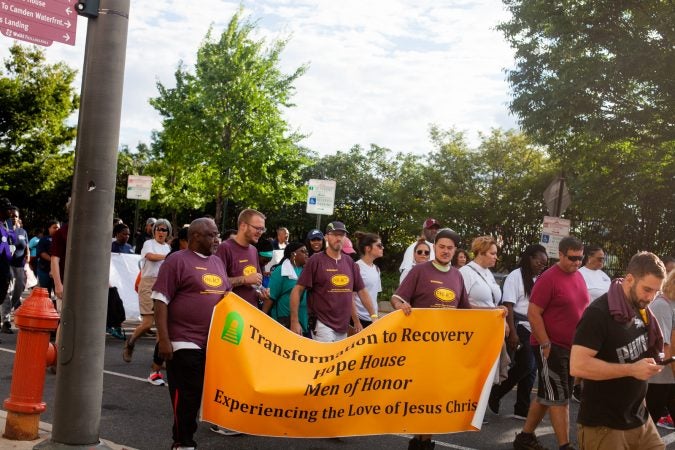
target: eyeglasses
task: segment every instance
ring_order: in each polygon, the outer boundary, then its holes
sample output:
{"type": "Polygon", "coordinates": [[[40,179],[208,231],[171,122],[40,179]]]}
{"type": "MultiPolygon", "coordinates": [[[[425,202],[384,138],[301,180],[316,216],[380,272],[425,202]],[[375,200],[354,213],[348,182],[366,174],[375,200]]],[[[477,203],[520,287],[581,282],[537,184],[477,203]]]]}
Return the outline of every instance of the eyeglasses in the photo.
{"type": "Polygon", "coordinates": [[[260,233],[264,233],[267,231],[266,227],[258,227],[248,223],[245,224],[255,229],[256,232],[260,233]]]}
{"type": "Polygon", "coordinates": [[[169,230],[166,228],[156,228],[156,231],[163,232],[167,232],[167,234],[169,230]]]}
{"type": "Polygon", "coordinates": [[[423,255],[427,256],[430,255],[430,251],[428,250],[416,250],[416,254],[419,255],[423,255]]]}
{"type": "Polygon", "coordinates": [[[583,256],[572,256],[564,255],[566,258],[573,262],[580,262],[583,260],[583,256]]]}

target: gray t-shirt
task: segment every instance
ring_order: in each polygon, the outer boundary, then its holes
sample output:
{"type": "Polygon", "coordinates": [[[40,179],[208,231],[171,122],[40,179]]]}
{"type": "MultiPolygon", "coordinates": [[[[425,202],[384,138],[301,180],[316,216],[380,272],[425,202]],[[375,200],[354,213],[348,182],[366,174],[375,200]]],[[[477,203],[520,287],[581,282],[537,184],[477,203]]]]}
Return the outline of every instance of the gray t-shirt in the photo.
{"type": "MultiPolygon", "coordinates": [[[[658,321],[662,332],[664,343],[671,346],[671,356],[675,350],[672,346],[671,339],[671,334],[675,326],[675,302],[671,302],[665,298],[661,293],[655,300],[648,306],[658,321]]],[[[663,370],[649,379],[648,382],[655,384],[671,384],[675,383],[675,378],[671,366],[667,365],[663,370]]]]}

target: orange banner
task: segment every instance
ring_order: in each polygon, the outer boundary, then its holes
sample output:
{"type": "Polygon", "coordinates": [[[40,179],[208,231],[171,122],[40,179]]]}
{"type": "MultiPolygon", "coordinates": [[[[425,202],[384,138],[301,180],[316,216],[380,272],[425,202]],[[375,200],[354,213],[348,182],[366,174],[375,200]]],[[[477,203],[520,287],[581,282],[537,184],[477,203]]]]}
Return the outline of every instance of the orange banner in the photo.
{"type": "Polygon", "coordinates": [[[399,312],[388,314],[358,334],[336,343],[321,343],[296,335],[236,295],[229,293],[215,308],[209,335],[201,420],[252,435],[298,437],[336,437],[395,433],[438,434],[480,429],[504,335],[504,321],[501,310],[415,309],[409,317],[399,312]]]}

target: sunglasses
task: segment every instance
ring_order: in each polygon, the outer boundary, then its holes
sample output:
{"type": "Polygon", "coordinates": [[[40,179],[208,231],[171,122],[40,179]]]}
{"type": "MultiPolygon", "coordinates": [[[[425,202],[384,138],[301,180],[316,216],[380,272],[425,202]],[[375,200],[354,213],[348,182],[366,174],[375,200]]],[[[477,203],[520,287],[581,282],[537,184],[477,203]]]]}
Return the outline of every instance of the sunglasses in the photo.
{"type": "Polygon", "coordinates": [[[571,256],[565,255],[566,258],[573,262],[579,262],[583,260],[583,256],[571,256]]]}
{"type": "Polygon", "coordinates": [[[416,253],[418,255],[423,255],[427,256],[430,255],[430,251],[428,250],[417,250],[416,253]]]}
{"type": "Polygon", "coordinates": [[[156,231],[163,232],[167,232],[170,231],[166,228],[157,228],[156,231]]]}
{"type": "Polygon", "coordinates": [[[384,247],[385,246],[381,243],[378,243],[374,245],[377,247],[383,249],[384,247]]]}

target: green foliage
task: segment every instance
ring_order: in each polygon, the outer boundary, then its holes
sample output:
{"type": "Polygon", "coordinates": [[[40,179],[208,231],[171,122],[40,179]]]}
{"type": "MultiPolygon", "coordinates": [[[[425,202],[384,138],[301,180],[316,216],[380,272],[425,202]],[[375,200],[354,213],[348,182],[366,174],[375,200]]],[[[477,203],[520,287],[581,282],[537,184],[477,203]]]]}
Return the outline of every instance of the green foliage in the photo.
{"type": "Polygon", "coordinates": [[[514,93],[511,109],[520,117],[522,128],[539,143],[553,146],[557,152],[573,151],[573,137],[581,135],[610,142],[628,140],[657,144],[675,139],[675,48],[672,44],[675,40],[675,10],[671,1],[658,0],[598,1],[566,0],[552,2],[547,0],[503,0],[513,17],[499,27],[516,51],[516,68],[507,73],[514,93]]]}
{"type": "Polygon", "coordinates": [[[245,202],[246,206],[257,207],[272,205],[278,201],[294,203],[300,200],[301,188],[300,170],[310,162],[296,144],[302,136],[290,129],[282,117],[282,108],[290,107],[294,81],[306,71],[303,65],[287,76],[278,69],[280,55],[287,42],[283,40],[274,41],[266,49],[264,40],[254,40],[251,35],[255,27],[253,23],[241,20],[241,8],[232,18],[226,30],[216,39],[210,30],[198,52],[195,72],[191,73],[181,65],[176,72],[176,88],[168,88],[158,83],[159,96],[150,102],[164,117],[163,128],[153,146],[162,157],[164,163],[157,168],[159,203],[176,202],[176,194],[181,193],[186,204],[174,205],[198,207],[215,200],[216,220],[220,221],[223,203],[228,199],[235,202],[245,202]]]}
{"type": "Polygon", "coordinates": [[[18,205],[23,207],[25,221],[41,226],[47,218],[43,211],[53,211],[53,204],[64,205],[70,193],[70,183],[73,167],[73,157],[69,147],[75,139],[75,127],[66,125],[66,119],[76,110],[79,99],[72,86],[76,72],[62,63],[50,65],[45,62],[44,51],[35,47],[25,47],[14,44],[9,51],[9,57],[4,60],[4,69],[0,73],[0,159],[3,174],[0,183],[0,194],[8,196],[18,205]]]}
{"type": "Polygon", "coordinates": [[[675,61],[675,10],[671,1],[658,0],[609,2],[521,0],[503,0],[513,17],[499,27],[516,51],[516,68],[507,74],[514,93],[511,108],[519,117],[524,130],[538,143],[544,145],[566,172],[573,203],[565,215],[573,220],[574,231],[586,241],[605,245],[624,265],[636,250],[650,250],[662,255],[672,254],[675,248],[675,231],[672,219],[675,206],[675,166],[673,159],[675,144],[675,61]]]}

